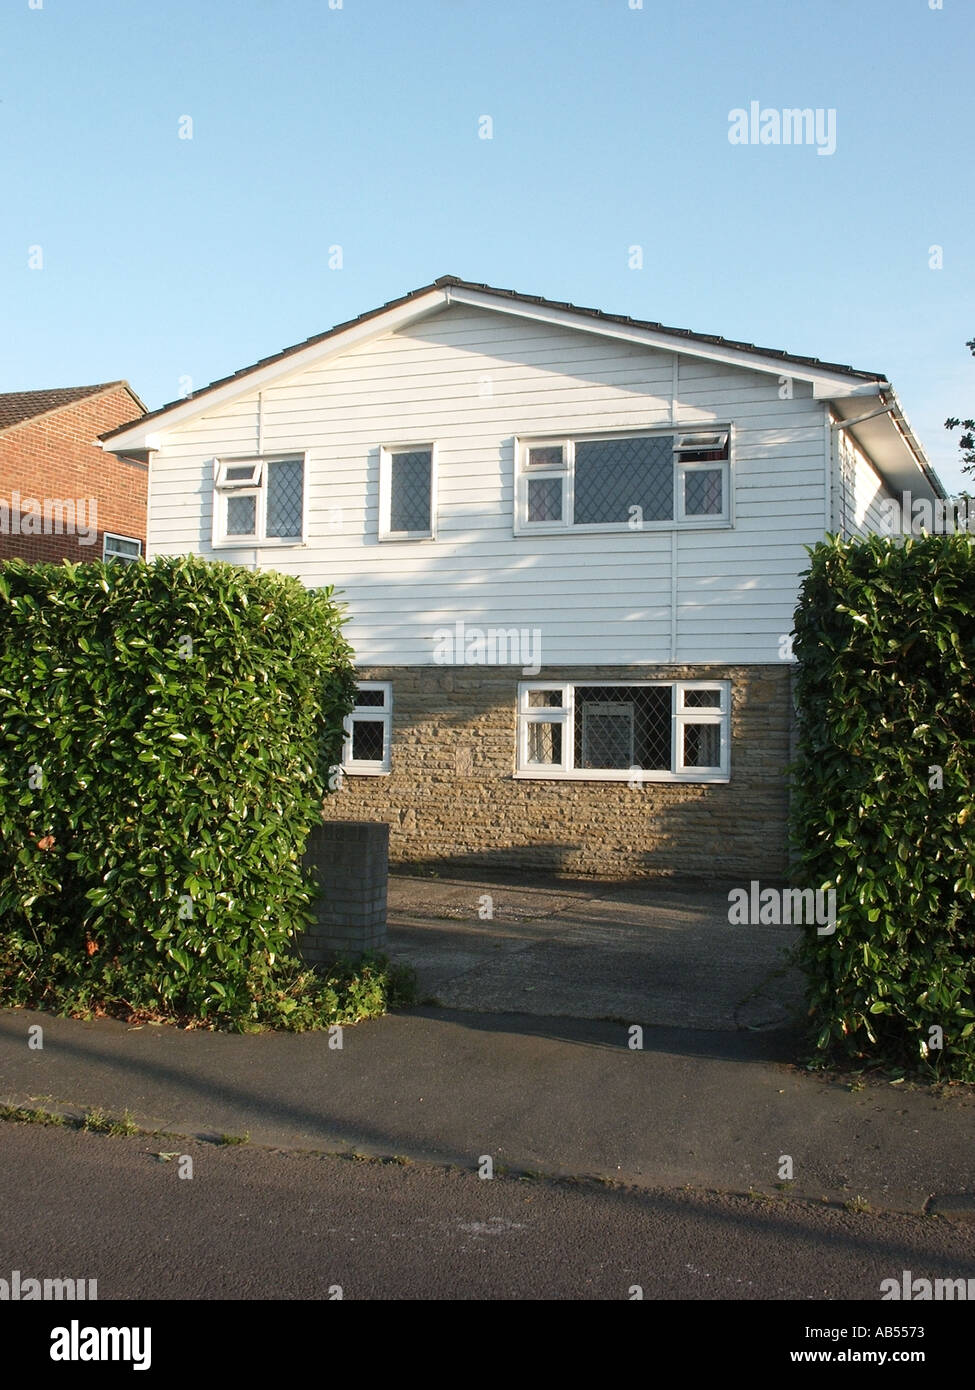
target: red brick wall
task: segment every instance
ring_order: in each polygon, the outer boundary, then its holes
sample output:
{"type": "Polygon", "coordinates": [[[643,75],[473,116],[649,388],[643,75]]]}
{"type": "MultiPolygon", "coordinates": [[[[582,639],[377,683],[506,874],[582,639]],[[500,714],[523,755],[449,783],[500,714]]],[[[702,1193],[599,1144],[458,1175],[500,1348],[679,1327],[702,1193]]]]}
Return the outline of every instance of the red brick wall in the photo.
{"type": "Polygon", "coordinates": [[[145,541],[148,471],[144,466],[119,460],[96,445],[97,436],[144,413],[124,386],[117,386],[0,433],[0,498],[9,505],[14,489],[25,499],[86,499],[83,526],[91,522],[98,535],[92,544],[82,544],[79,535],[7,533],[7,527],[0,528],[0,560],[18,556],[29,561],[100,560],[105,532],[145,541]],[[98,512],[92,517],[90,500],[95,498],[98,512]]]}

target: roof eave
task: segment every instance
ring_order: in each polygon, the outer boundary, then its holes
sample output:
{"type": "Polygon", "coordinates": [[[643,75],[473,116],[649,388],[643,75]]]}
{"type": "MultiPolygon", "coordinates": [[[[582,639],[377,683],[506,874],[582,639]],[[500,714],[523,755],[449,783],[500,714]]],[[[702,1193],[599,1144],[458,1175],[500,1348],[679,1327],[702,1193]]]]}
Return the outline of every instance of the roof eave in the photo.
{"type": "MultiPolygon", "coordinates": [[[[894,388],[885,380],[880,382],[877,394],[881,405],[888,408],[850,427],[850,434],[876,467],[885,483],[896,492],[927,496],[932,500],[949,496],[907,418],[894,388]]],[[[839,398],[833,398],[833,409],[839,423],[858,416],[859,408],[854,401],[847,405],[839,398]]]]}

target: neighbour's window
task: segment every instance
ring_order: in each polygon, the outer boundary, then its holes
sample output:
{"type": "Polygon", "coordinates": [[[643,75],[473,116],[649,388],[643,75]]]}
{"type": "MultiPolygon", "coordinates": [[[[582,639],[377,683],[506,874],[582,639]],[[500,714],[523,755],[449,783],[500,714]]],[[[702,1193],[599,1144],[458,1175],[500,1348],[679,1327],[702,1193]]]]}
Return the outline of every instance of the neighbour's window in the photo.
{"type": "Polygon", "coordinates": [[[591,682],[525,682],[519,688],[517,771],[519,775],[536,777],[643,781],[660,780],[717,781],[729,779],[730,683],[710,681],[651,682],[591,682]]]}
{"type": "Polygon", "coordinates": [[[557,531],[580,527],[638,531],[648,527],[683,525],[727,524],[730,518],[730,429],[690,432],[519,441],[517,529],[557,531]]]}
{"type": "Polygon", "coordinates": [[[107,533],[103,537],[103,561],[115,560],[127,564],[136,563],[142,556],[142,544],[140,540],[107,533]]]}
{"type": "Polygon", "coordinates": [[[380,450],[380,506],[379,535],[381,539],[398,540],[431,539],[435,537],[436,494],[435,450],[431,443],[406,446],[385,447],[380,450]]]}
{"type": "Polygon", "coordinates": [[[347,772],[374,775],[388,773],[391,767],[392,685],[387,682],[364,682],[359,684],[355,708],[345,721],[345,740],[342,767],[347,772]]]}
{"type": "Polygon", "coordinates": [[[222,460],[217,465],[214,494],[214,541],[218,544],[294,544],[303,540],[305,507],[305,459],[301,457],[222,460]]]}

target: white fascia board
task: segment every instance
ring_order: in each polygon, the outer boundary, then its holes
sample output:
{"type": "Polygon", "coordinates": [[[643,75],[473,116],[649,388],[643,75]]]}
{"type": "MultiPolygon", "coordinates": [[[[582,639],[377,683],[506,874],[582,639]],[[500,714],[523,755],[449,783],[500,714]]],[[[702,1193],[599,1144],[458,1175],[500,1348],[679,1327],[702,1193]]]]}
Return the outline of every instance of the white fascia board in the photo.
{"type": "Polygon", "coordinates": [[[842,374],[765,356],[760,353],[706,343],[658,331],[596,318],[557,308],[494,296],[487,293],[451,286],[446,289],[449,304],[460,303],[601,336],[609,337],[684,356],[696,357],[721,363],[813,383],[815,398],[830,399],[838,395],[876,395],[881,382],[865,381],[842,374]]]}
{"type": "Polygon", "coordinates": [[[144,428],[137,424],[124,433],[103,442],[106,450],[117,454],[135,448],[159,449],[164,433],[206,415],[239,398],[286,379],[364,343],[401,328],[444,307],[447,301],[445,290],[437,288],[405,304],[398,306],[261,368],[256,369],[174,407],[165,415],[149,421],[144,428]]]}

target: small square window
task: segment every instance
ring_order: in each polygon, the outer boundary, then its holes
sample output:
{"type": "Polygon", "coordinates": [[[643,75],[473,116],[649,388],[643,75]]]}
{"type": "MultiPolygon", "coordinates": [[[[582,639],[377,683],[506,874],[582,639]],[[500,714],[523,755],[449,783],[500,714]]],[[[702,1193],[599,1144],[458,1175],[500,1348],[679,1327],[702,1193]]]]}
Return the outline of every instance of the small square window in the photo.
{"type": "Polygon", "coordinates": [[[107,533],[103,537],[103,561],[118,561],[128,564],[134,563],[140,559],[142,554],[142,541],[107,533]]]}

